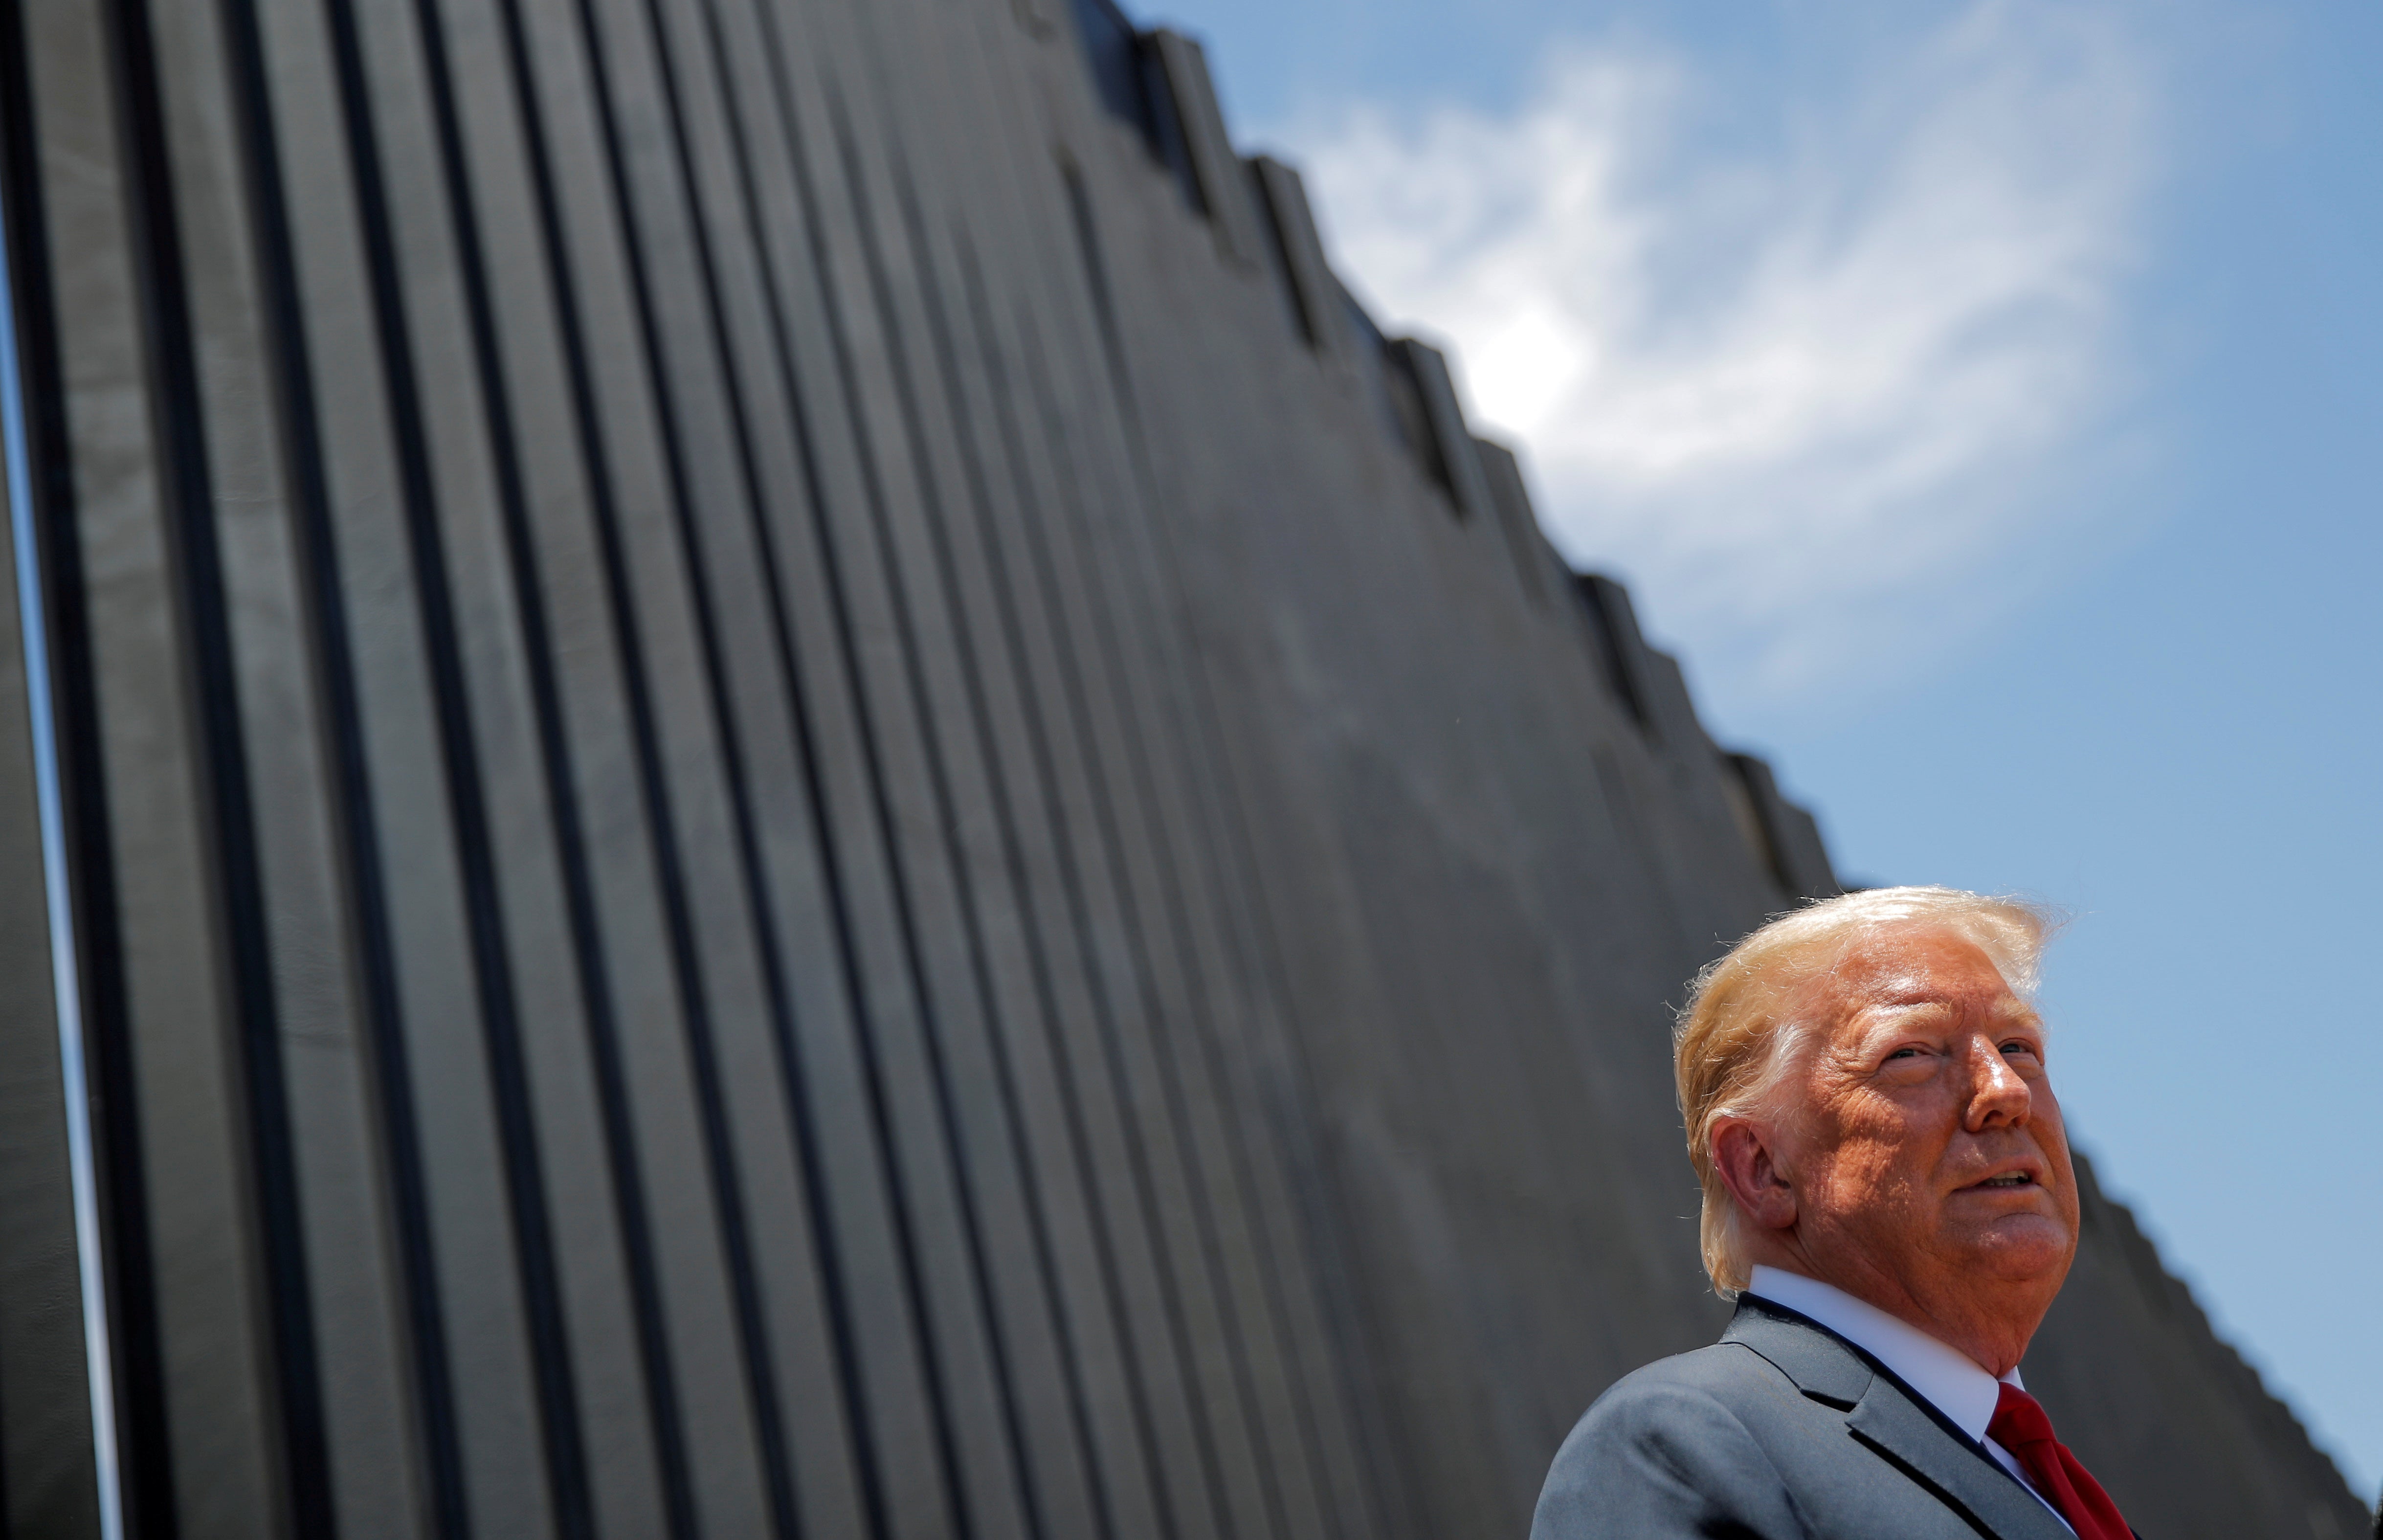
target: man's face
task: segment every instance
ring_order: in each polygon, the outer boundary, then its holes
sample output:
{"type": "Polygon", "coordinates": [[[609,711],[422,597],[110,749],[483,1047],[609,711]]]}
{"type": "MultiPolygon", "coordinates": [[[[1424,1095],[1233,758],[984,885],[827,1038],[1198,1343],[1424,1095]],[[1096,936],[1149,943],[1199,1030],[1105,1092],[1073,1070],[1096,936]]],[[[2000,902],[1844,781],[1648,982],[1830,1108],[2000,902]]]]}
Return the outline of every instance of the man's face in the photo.
{"type": "Polygon", "coordinates": [[[1890,929],[1855,947],[1831,977],[1818,982],[1821,1040],[1806,1050],[1801,1084],[1787,1087],[1788,1107],[1775,1130],[1779,1167],[1794,1195],[1797,1247],[1842,1287],[1965,1337],[1994,1321],[2025,1317],[2020,1348],[2057,1290],[2074,1254],[2080,1220],[2076,1184],[2058,1107],[2046,1077],[2044,1028],[1979,947],[1948,930],[1912,924],[1890,929]]]}

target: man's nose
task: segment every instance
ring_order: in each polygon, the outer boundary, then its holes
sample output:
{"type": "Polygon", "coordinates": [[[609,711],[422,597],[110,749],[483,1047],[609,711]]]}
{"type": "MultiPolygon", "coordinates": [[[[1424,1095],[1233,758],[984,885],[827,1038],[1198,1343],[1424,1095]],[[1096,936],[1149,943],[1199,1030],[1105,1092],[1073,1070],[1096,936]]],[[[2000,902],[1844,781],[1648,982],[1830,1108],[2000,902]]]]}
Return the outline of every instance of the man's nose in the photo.
{"type": "Polygon", "coordinates": [[[2031,1108],[2031,1090],[1992,1041],[1982,1037],[1971,1040],[1967,1053],[1972,1077],[1964,1123],[1971,1133],[2026,1122],[2031,1108]]]}

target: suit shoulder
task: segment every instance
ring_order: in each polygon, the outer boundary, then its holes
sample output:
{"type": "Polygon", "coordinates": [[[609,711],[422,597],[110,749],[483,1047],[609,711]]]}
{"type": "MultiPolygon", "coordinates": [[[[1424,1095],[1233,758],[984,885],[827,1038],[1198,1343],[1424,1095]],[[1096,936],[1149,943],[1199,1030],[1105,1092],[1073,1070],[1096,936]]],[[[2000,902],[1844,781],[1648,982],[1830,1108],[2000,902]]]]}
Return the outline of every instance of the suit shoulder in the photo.
{"type": "Polygon", "coordinates": [[[1802,1533],[1770,1448],[1782,1398],[1803,1400],[1786,1377],[1752,1350],[1724,1342],[1650,1364],[1618,1381],[1589,1408],[1555,1456],[1535,1518],[1534,1540],[1573,1540],[1576,1536],[1735,1534],[1786,1536],[1802,1533]]]}
{"type": "Polygon", "coordinates": [[[1616,1382],[1589,1407],[1583,1423],[1600,1416],[1619,1417],[1701,1398],[1732,1407],[1748,1395],[1773,1396],[1782,1389],[1795,1395],[1794,1384],[1762,1355],[1740,1343],[1725,1341],[1648,1363],[1616,1382]]]}
{"type": "Polygon", "coordinates": [[[1742,1456],[1763,1444],[1759,1429],[1775,1422],[1781,1401],[1803,1399],[1783,1374],[1758,1354],[1736,1344],[1724,1342],[1649,1363],[1617,1381],[1586,1411],[1557,1454],[1555,1471],[1607,1464],[1621,1448],[1692,1447],[1707,1450],[1733,1449],[1742,1456]]]}
{"type": "Polygon", "coordinates": [[[1588,1472],[1655,1456],[1670,1466],[1711,1461],[1749,1471],[1771,1467],[1771,1452],[1784,1438],[1795,1443],[1815,1417],[1834,1416],[1802,1394],[1788,1376],[1756,1350],[1727,1341],[1648,1364],[1615,1383],[1587,1410],[1557,1452],[1550,1476],[1583,1479],[1588,1472]]]}

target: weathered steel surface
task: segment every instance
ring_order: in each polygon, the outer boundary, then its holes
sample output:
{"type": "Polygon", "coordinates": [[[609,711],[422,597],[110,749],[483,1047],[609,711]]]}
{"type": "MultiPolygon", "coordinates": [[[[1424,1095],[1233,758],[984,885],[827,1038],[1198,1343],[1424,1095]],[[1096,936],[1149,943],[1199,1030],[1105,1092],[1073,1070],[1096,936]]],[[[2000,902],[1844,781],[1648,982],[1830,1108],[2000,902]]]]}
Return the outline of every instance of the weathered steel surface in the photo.
{"type": "MultiPolygon", "coordinates": [[[[69,919],[89,1041],[121,1494],[135,1534],[1405,1538],[1520,1534],[1550,1451],[1604,1383],[1712,1332],[1669,1084],[1665,1003],[1730,939],[1833,879],[1817,831],[1758,761],[1718,752],[1618,585],[1562,572],[1538,533],[1514,456],[1471,436],[1440,354],[1382,336],[1328,270],[1295,173],[1235,153],[1194,43],[1141,32],[1101,0],[11,0],[0,6],[0,149],[30,496],[56,709],[31,733],[20,625],[0,626],[0,1495],[12,1534],[92,1534],[99,1525],[49,944],[69,919]],[[44,907],[33,762],[55,744],[72,906],[44,907]]],[[[2114,1206],[2093,1198],[2086,1257],[2029,1374],[2147,1534],[2354,1534],[2359,1509],[2114,1206]]]]}

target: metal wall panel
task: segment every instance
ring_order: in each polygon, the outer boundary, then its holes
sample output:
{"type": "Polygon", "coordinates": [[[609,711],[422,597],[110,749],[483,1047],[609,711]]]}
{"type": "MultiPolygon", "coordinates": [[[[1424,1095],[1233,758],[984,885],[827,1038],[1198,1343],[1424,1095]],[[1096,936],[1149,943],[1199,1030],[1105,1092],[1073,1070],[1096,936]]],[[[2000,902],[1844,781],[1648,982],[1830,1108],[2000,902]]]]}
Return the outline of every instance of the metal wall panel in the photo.
{"type": "Polygon", "coordinates": [[[1348,343],[1344,303],[1336,277],[1330,272],[1303,182],[1296,170],[1263,154],[1249,161],[1278,241],[1296,314],[1309,343],[1326,355],[1337,358],[1348,343]]]}
{"type": "Polygon", "coordinates": [[[1233,262],[1254,266],[1260,260],[1261,249],[1251,190],[1228,134],[1202,45],[1180,33],[1162,29],[1149,34],[1146,41],[1175,110],[1200,205],[1216,227],[1220,249],[1233,262]]]}
{"type": "Polygon", "coordinates": [[[1414,379],[1421,401],[1423,436],[1429,447],[1429,462],[1448,491],[1458,513],[1464,518],[1484,518],[1492,511],[1491,490],[1480,463],[1475,441],[1466,427],[1446,357],[1437,349],[1410,338],[1395,343],[1414,379]]]}
{"type": "MultiPolygon", "coordinates": [[[[106,1417],[105,1367],[86,1329],[85,1233],[94,1179],[87,1132],[71,1125],[86,1067],[71,954],[71,914],[59,905],[63,828],[55,779],[54,704],[45,698],[44,635],[27,458],[31,437],[22,401],[11,392],[0,397],[0,476],[11,538],[0,584],[0,868],[17,879],[0,890],[0,1297],[10,1302],[0,1313],[0,1522],[12,1534],[88,1534],[101,1522],[103,1481],[113,1486],[117,1473],[99,1436],[106,1417]]],[[[19,347],[14,316],[0,316],[0,356],[13,363],[19,347]]]]}
{"type": "MultiPolygon", "coordinates": [[[[1469,437],[1440,355],[1383,336],[1329,269],[1295,172],[1234,152],[1197,44],[1080,0],[7,0],[0,5],[0,166],[22,413],[9,444],[38,618],[0,617],[0,1497],[16,1529],[48,1534],[1290,1539],[1520,1532],[1549,1452],[1596,1389],[1639,1361],[1710,1335],[1669,1092],[1662,1003],[1728,937],[1833,879],[1815,828],[1758,762],[1717,752],[1618,585],[1559,570],[1509,452],[1469,437]],[[80,1236],[51,938],[68,935],[88,1042],[97,1238],[80,1236]],[[50,743],[62,778],[49,829],[32,770],[50,743]],[[95,1422],[86,1341],[113,1355],[95,1422]]],[[[2167,1386],[2157,1448],[2211,1451],[2162,1523],[2192,1534],[2194,1503],[2242,1532],[2354,1511],[2271,1401],[2227,1420],[2167,1386]]],[[[2098,1197],[2079,1309],[2041,1383],[2085,1398],[2161,1344],[2230,1362],[2098,1197]]]]}

